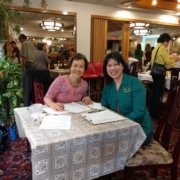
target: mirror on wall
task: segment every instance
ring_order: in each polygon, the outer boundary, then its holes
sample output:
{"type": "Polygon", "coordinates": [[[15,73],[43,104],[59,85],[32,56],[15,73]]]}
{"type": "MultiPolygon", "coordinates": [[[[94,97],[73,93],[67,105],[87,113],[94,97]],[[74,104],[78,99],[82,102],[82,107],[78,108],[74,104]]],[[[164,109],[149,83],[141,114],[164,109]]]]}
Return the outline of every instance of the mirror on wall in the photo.
{"type": "MultiPolygon", "coordinates": [[[[65,46],[76,48],[76,16],[74,15],[52,14],[54,13],[31,12],[28,12],[22,11],[23,16],[23,20],[21,25],[22,31],[21,29],[21,33],[25,34],[26,36],[36,44],[40,42],[46,43],[49,47],[51,46],[56,48],[50,48],[54,51],[57,51],[60,47],[65,46]]],[[[18,37],[11,37],[14,39],[18,39],[18,37]]]]}

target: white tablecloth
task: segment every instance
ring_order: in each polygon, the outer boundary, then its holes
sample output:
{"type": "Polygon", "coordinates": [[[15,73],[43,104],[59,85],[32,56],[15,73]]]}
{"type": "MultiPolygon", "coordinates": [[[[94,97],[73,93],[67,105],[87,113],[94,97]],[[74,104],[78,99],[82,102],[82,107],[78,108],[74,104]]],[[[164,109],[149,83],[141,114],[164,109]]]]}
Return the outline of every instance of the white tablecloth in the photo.
{"type": "Polygon", "coordinates": [[[69,69],[50,69],[49,71],[52,73],[58,73],[60,75],[69,74],[70,73],[69,69]]]}
{"type": "MultiPolygon", "coordinates": [[[[138,79],[142,80],[140,81],[146,80],[154,82],[153,81],[151,74],[150,76],[150,71],[146,71],[148,72],[144,72],[138,73],[138,79]]],[[[166,75],[165,80],[165,87],[166,89],[170,89],[170,75],[166,75]]]]}
{"type": "Polygon", "coordinates": [[[71,130],[47,130],[39,129],[39,124],[33,124],[28,108],[18,108],[14,109],[14,113],[17,126],[20,137],[27,137],[31,146],[32,154],[32,171],[34,180],[56,180],[60,179],[67,180],[89,180],[123,169],[126,161],[129,158],[137,151],[145,139],[145,135],[140,125],[130,120],[126,120],[107,123],[97,125],[93,125],[84,120],[79,114],[72,114],[71,130]]]}

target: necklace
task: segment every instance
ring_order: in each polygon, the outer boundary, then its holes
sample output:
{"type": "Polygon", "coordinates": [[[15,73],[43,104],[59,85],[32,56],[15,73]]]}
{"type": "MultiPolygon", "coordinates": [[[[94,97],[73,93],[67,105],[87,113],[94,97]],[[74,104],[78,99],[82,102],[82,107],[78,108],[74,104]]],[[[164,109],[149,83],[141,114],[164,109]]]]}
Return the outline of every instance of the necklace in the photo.
{"type": "Polygon", "coordinates": [[[82,79],[75,81],[77,82],[73,82],[70,77],[71,76],[68,76],[68,80],[70,84],[73,88],[78,88],[80,86],[81,80],[82,79]]]}

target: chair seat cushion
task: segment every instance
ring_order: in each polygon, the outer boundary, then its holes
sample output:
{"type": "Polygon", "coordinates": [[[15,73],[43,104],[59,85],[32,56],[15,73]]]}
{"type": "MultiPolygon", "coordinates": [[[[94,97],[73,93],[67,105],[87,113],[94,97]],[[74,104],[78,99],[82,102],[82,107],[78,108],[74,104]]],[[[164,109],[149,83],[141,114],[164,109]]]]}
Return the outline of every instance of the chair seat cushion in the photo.
{"type": "Polygon", "coordinates": [[[137,151],[133,157],[127,160],[126,165],[127,167],[148,165],[159,164],[171,164],[173,161],[172,155],[161,146],[156,140],[152,139],[152,140],[147,146],[143,146],[137,151]]]}

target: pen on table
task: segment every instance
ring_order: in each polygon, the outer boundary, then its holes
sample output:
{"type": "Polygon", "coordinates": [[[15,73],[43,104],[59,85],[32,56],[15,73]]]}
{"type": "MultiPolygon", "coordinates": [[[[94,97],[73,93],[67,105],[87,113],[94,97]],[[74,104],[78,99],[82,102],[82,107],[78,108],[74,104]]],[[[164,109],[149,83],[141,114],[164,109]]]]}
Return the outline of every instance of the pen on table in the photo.
{"type": "Polygon", "coordinates": [[[102,110],[97,110],[88,112],[89,113],[94,113],[104,111],[102,110]]]}

